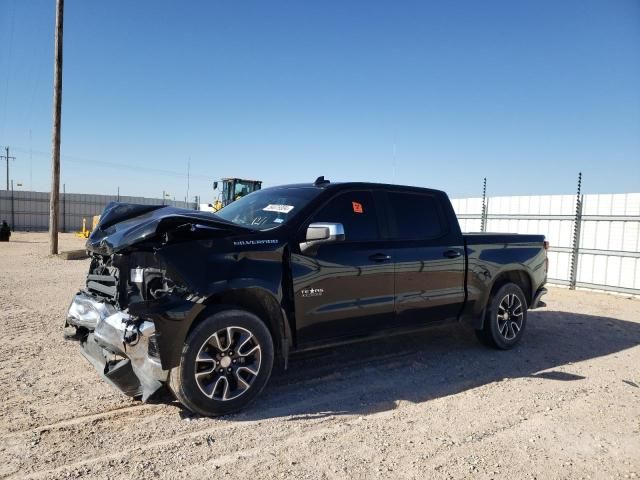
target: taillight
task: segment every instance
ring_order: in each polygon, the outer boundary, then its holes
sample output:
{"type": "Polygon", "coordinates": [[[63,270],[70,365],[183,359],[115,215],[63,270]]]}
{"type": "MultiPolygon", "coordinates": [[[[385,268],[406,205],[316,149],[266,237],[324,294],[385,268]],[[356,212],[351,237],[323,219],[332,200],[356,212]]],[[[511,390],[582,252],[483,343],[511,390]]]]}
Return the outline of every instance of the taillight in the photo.
{"type": "Polygon", "coordinates": [[[546,240],[544,240],[543,243],[543,247],[545,251],[545,274],[548,273],[549,263],[548,257],[547,253],[549,249],[549,242],[546,240]]]}
{"type": "Polygon", "coordinates": [[[546,240],[543,241],[543,246],[544,250],[548,250],[549,248],[549,242],[546,240]]]}

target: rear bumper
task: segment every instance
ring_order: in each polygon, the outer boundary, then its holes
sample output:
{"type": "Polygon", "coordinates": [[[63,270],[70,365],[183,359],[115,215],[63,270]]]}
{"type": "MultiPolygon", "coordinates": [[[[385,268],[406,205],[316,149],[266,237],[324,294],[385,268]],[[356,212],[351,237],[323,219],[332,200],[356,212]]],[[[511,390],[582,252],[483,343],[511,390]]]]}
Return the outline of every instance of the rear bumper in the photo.
{"type": "Polygon", "coordinates": [[[103,379],[129,396],[142,396],[143,401],[159,389],[168,378],[168,371],[163,369],[157,354],[156,331],[154,322],[135,318],[125,312],[116,310],[113,306],[98,301],[89,295],[81,292],[74,297],[69,309],[67,324],[88,329],[89,333],[81,339],[82,354],[96,369],[103,379]]]}
{"type": "Polygon", "coordinates": [[[549,291],[544,287],[542,287],[537,290],[536,294],[535,294],[530,306],[529,309],[534,309],[539,308],[546,307],[546,303],[541,300],[542,296],[546,295],[549,291]]]}

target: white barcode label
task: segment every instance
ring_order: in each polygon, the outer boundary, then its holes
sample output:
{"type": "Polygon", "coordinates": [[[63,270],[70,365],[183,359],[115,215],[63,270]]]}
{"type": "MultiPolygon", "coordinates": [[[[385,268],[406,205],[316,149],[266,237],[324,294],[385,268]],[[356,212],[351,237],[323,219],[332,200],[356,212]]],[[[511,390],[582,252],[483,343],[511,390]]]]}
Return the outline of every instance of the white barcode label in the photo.
{"type": "Polygon", "coordinates": [[[264,211],[271,211],[281,213],[288,213],[295,208],[294,207],[294,206],[289,205],[275,204],[270,204],[263,208],[264,211]]]}

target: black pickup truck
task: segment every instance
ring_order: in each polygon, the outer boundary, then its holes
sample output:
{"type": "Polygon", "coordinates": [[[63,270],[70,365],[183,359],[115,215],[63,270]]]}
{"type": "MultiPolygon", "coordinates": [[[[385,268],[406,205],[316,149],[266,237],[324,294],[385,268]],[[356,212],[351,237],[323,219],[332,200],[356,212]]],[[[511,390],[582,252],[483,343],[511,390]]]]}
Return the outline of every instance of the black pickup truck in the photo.
{"type": "Polygon", "coordinates": [[[274,363],[286,368],[289,354],[351,341],[411,331],[450,321],[470,323],[483,343],[501,349],[511,348],[524,336],[528,309],[542,305],[547,269],[546,243],[543,235],[489,234],[462,234],[449,199],[443,191],[401,186],[364,183],[332,183],[320,177],[314,183],[279,186],[256,191],[213,214],[170,207],[109,203],[86,246],[92,260],[85,287],[72,299],[65,325],[65,336],[79,340],[84,355],[110,383],[129,395],[146,399],[165,384],[186,408],[203,415],[219,415],[238,410],[257,397],[269,379],[274,363]]]}

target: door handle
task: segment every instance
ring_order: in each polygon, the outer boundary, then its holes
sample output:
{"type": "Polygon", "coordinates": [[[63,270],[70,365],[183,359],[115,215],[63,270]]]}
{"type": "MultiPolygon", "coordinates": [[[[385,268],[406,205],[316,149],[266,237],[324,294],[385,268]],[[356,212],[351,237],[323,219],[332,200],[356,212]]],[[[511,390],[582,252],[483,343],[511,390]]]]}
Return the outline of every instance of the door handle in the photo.
{"type": "Polygon", "coordinates": [[[381,262],[386,261],[391,259],[392,258],[388,255],[383,253],[377,253],[369,256],[369,259],[376,262],[381,262]]]}
{"type": "Polygon", "coordinates": [[[456,258],[461,256],[462,254],[459,250],[455,250],[451,249],[444,252],[443,253],[444,256],[448,258],[456,258]]]}

